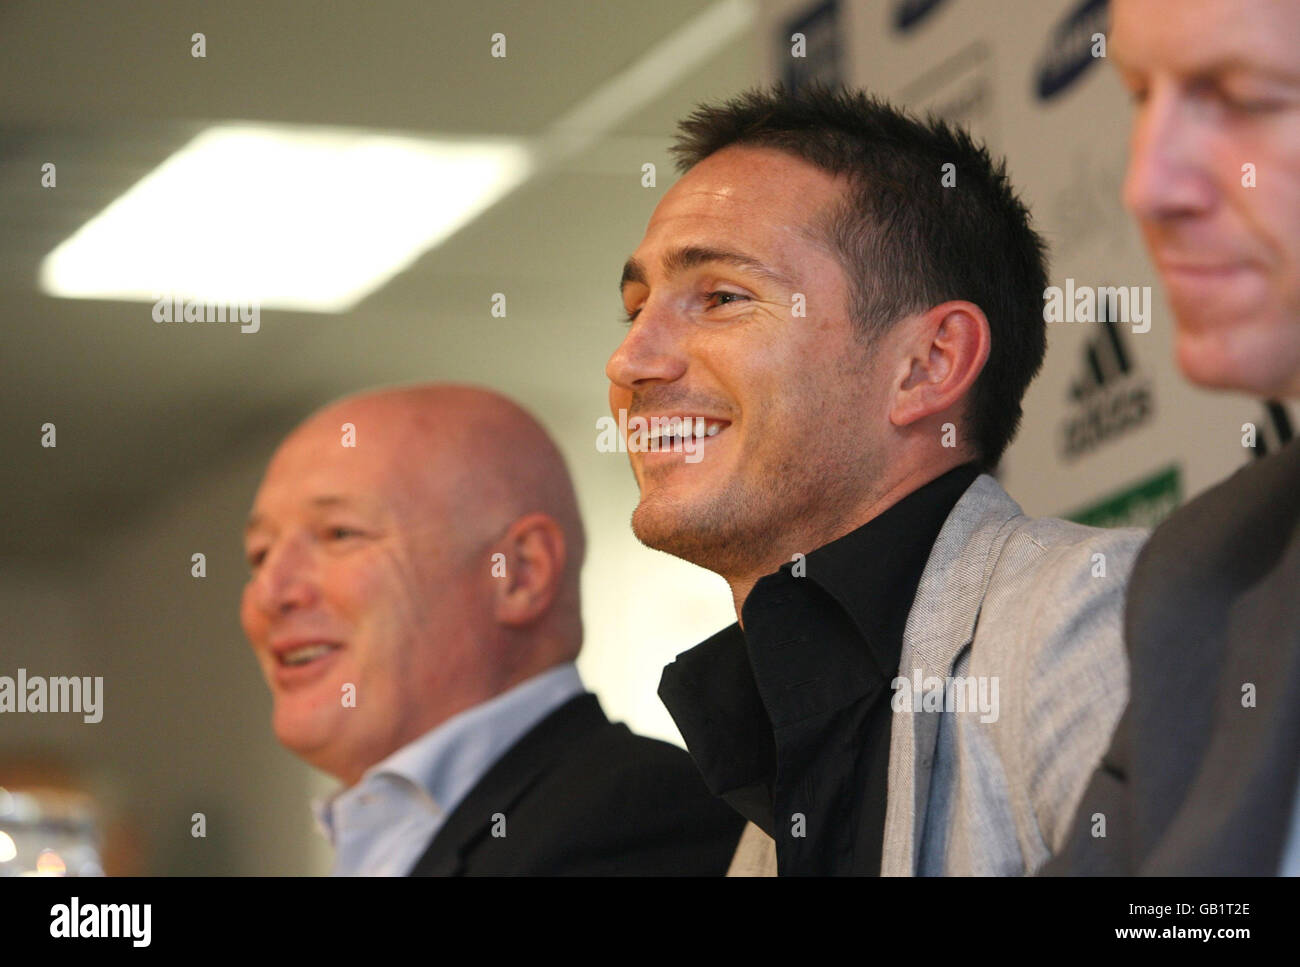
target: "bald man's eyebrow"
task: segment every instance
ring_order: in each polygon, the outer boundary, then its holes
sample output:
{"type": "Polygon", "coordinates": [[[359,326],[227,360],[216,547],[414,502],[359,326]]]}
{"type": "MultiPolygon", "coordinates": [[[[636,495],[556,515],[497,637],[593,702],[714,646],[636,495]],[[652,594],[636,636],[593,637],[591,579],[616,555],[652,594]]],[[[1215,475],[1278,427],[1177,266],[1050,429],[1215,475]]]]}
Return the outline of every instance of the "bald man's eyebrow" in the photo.
{"type": "Polygon", "coordinates": [[[333,507],[343,505],[353,505],[360,502],[354,498],[342,496],[325,495],[312,498],[310,502],[313,506],[320,507],[333,507]]]}
{"type": "Polygon", "coordinates": [[[311,499],[310,504],[314,509],[324,511],[340,509],[361,514],[365,518],[376,523],[386,518],[388,509],[384,502],[365,495],[352,496],[344,495],[321,495],[311,499]]]}
{"type": "MultiPolygon", "coordinates": [[[[671,276],[699,266],[714,263],[729,265],[750,272],[781,288],[792,289],[794,285],[788,277],[755,257],[737,251],[701,246],[686,246],[671,251],[665,255],[663,266],[665,274],[671,276]]],[[[644,266],[633,256],[625,263],[620,284],[620,292],[630,283],[648,284],[644,266]]]]}
{"type": "MultiPolygon", "coordinates": [[[[344,508],[355,509],[372,514],[378,513],[379,508],[374,501],[363,498],[338,495],[322,495],[311,498],[309,503],[313,508],[322,509],[344,508]]],[[[255,511],[249,514],[244,530],[246,534],[262,527],[265,523],[264,517],[255,511]]]]}

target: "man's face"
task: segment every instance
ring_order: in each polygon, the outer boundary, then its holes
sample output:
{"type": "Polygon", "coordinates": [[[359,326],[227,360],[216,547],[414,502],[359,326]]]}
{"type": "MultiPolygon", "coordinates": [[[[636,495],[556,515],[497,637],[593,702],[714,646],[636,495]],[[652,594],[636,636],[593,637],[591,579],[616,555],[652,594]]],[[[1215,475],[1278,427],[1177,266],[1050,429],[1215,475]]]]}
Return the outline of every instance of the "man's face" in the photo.
{"type": "Polygon", "coordinates": [[[331,421],[317,419],[295,433],[277,452],[256,496],[245,541],[251,575],[242,595],[241,621],[274,697],[273,727],[280,742],[310,763],[351,783],[368,767],[435,725],[456,699],[462,616],[472,610],[473,590],[457,560],[444,513],[427,484],[396,459],[403,449],[391,418],[366,421],[365,449],[341,446],[340,417],[331,421]]]}
{"type": "Polygon", "coordinates": [[[788,536],[833,528],[872,479],[876,437],[888,411],[848,317],[849,289],[839,260],[811,229],[815,217],[843,196],[845,183],[794,157],[770,149],[730,147],[699,162],[662,198],[625,272],[621,295],[632,326],[607,365],[612,413],[625,409],[630,417],[704,417],[708,433],[691,461],[681,452],[629,452],[641,493],[632,528],[644,543],[722,573],[740,573],[765,557],[805,552],[811,547],[781,546],[788,536]]]}
{"type": "Polygon", "coordinates": [[[1240,389],[1270,395],[1300,392],[1300,4],[1292,0],[1118,0],[1113,6],[1110,52],[1137,104],[1124,200],[1138,220],[1163,280],[1178,323],[1177,360],[1189,379],[1207,386],[1240,389]]]}

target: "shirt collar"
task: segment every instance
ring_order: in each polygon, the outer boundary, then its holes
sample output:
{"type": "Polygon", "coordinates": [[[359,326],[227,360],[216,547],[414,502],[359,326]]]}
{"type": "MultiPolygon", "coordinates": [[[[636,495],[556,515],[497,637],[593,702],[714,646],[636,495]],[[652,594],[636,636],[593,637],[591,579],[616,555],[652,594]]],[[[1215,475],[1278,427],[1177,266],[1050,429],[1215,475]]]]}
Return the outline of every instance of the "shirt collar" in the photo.
{"type": "Polygon", "coordinates": [[[428,806],[448,816],[496,761],[539,722],[565,702],[586,691],[575,665],[565,662],[451,718],[396,751],[367,770],[356,784],[311,804],[318,828],[332,844],[336,841],[335,820],[339,804],[393,782],[415,789],[428,806]]]}
{"type": "MultiPolygon", "coordinates": [[[[980,473],[973,462],[952,469],[919,488],[865,524],[846,535],[809,553],[805,561],[807,578],[822,587],[852,619],[882,673],[891,679],[896,675],[901,643],[911,604],[938,535],[957,501],[980,473]]],[[[790,570],[794,564],[787,564],[781,570],[790,570]]]]}
{"type": "MultiPolygon", "coordinates": [[[[793,572],[815,582],[848,614],[865,641],[881,674],[888,680],[897,675],[899,649],[912,601],[936,539],[957,501],[979,474],[977,465],[970,463],[954,468],[915,491],[854,531],[805,555],[803,572],[794,572],[794,561],[756,583],[741,610],[747,627],[756,628],[764,610],[779,605],[779,597],[793,572]]],[[[710,790],[751,818],[761,814],[776,766],[775,738],[748,653],[745,634],[736,622],[684,653],[664,669],[658,693],[678,727],[710,790]]]]}

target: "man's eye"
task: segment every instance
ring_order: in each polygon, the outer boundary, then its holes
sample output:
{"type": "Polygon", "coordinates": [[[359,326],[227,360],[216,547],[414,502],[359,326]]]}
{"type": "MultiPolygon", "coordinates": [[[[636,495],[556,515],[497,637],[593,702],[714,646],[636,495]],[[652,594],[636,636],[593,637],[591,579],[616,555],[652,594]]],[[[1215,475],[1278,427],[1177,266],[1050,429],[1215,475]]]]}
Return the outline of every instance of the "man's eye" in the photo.
{"type": "Polygon", "coordinates": [[[1239,98],[1225,93],[1222,97],[1223,102],[1231,112],[1242,114],[1265,114],[1283,107],[1282,102],[1265,98],[1239,98]]]}
{"type": "Polygon", "coordinates": [[[246,554],[246,560],[247,564],[250,569],[255,569],[261,565],[265,557],[266,553],[262,548],[246,554]]]}
{"type": "Polygon", "coordinates": [[[329,537],[334,540],[343,540],[351,537],[362,536],[362,532],[348,527],[341,526],[329,527],[327,532],[329,537]]]}
{"type": "MultiPolygon", "coordinates": [[[[748,301],[748,297],[741,294],[728,291],[715,291],[707,293],[707,298],[711,301],[716,298],[720,300],[729,300],[748,301]]],[[[722,301],[718,304],[723,305],[731,304],[731,301],[722,301]]]]}
{"type": "Polygon", "coordinates": [[[1256,92],[1233,89],[1206,79],[1190,85],[1192,95],[1205,103],[1219,107],[1232,114],[1241,116],[1266,114],[1284,107],[1284,102],[1267,96],[1258,96],[1256,92]]]}
{"type": "Polygon", "coordinates": [[[640,308],[632,311],[624,313],[621,319],[624,325],[630,326],[636,319],[640,312],[640,308]]]}

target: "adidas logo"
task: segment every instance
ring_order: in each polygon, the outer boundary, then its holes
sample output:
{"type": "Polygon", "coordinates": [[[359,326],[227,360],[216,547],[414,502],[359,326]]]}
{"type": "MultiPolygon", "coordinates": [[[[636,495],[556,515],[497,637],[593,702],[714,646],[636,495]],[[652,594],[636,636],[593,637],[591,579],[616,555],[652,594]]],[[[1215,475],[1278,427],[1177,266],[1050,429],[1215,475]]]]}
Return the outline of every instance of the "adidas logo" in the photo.
{"type": "Polygon", "coordinates": [[[1155,411],[1151,382],[1136,372],[1135,363],[1122,331],[1113,320],[1103,319],[1096,335],[1084,344],[1081,372],[1068,388],[1073,410],[1063,423],[1062,456],[1068,460],[1077,458],[1095,449],[1103,443],[1148,421],[1155,411]]]}
{"type": "Polygon", "coordinates": [[[1104,320],[1099,334],[1085,344],[1083,356],[1083,372],[1070,387],[1070,396],[1075,402],[1084,400],[1114,381],[1122,378],[1134,369],[1119,330],[1113,321],[1104,320]]]}

